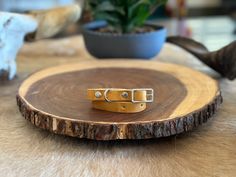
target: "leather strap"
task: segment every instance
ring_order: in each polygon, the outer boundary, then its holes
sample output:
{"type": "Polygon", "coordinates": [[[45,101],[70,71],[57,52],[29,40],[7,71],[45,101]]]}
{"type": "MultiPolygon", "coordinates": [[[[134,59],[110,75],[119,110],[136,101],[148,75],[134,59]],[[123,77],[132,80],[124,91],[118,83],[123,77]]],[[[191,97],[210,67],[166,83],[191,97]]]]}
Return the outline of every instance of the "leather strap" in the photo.
{"type": "Polygon", "coordinates": [[[99,88],[95,89],[88,89],[87,91],[88,99],[92,101],[92,104],[93,108],[106,111],[124,113],[135,113],[140,112],[146,109],[146,103],[148,102],[152,102],[153,100],[153,90],[151,89],[130,89],[110,88],[99,88]]]}
{"type": "Polygon", "coordinates": [[[112,112],[125,113],[135,113],[140,112],[146,109],[146,103],[141,103],[123,102],[110,102],[112,103],[101,101],[93,101],[92,104],[93,108],[100,110],[108,111],[112,112]]]}
{"type": "Polygon", "coordinates": [[[148,93],[144,90],[131,91],[134,89],[113,89],[115,88],[109,89],[104,89],[100,88],[98,89],[88,89],[88,99],[92,100],[93,101],[100,101],[117,102],[125,101],[128,102],[128,101],[132,102],[132,97],[136,100],[141,102],[145,102],[147,101],[147,97],[146,93],[148,93]],[[100,96],[98,95],[99,93],[100,95],[100,96]],[[97,97],[96,95],[97,93],[97,97]]]}

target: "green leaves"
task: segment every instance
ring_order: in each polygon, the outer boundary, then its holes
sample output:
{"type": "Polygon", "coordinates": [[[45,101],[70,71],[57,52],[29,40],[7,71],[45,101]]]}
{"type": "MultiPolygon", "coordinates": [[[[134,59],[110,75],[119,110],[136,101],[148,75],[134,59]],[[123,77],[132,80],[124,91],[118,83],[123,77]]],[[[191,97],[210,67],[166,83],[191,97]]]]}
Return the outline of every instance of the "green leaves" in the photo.
{"type": "Polygon", "coordinates": [[[136,28],[140,26],[143,26],[145,22],[156,9],[161,5],[165,4],[168,0],[88,0],[89,6],[95,19],[98,20],[106,20],[110,26],[111,26],[116,29],[116,31],[124,33],[128,33],[132,32],[136,28]]]}
{"type": "Polygon", "coordinates": [[[102,12],[106,11],[104,12],[115,12],[120,13],[124,15],[125,15],[124,9],[121,7],[114,6],[116,5],[114,4],[109,1],[103,1],[102,3],[97,5],[96,10],[95,8],[96,13],[102,12]]]}

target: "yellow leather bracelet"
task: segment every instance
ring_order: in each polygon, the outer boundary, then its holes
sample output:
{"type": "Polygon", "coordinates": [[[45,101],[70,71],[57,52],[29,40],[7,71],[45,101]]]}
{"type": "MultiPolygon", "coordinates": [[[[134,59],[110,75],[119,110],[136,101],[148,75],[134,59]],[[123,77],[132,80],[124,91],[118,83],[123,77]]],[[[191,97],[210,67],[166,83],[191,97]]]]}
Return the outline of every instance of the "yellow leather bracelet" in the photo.
{"type": "Polygon", "coordinates": [[[153,89],[130,89],[110,88],[96,88],[94,89],[88,89],[87,91],[88,99],[92,101],[92,107],[96,109],[114,112],[125,113],[135,113],[140,112],[146,109],[146,103],[150,103],[153,102],[153,97],[154,99],[153,93],[153,89]]]}

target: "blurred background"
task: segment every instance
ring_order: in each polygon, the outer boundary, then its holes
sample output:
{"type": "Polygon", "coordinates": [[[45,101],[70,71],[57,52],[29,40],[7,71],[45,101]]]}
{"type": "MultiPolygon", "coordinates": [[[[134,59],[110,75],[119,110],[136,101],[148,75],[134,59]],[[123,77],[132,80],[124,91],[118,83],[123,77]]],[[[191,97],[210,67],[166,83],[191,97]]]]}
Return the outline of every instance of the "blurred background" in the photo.
{"type": "MultiPolygon", "coordinates": [[[[169,35],[179,35],[193,38],[198,41],[203,43],[211,50],[216,50],[229,43],[236,40],[236,0],[169,0],[168,4],[164,7],[159,8],[153,15],[150,21],[167,27],[169,35]]],[[[79,3],[83,4],[83,0],[42,0],[38,1],[24,0],[0,0],[0,11],[25,12],[33,10],[46,9],[54,7],[62,6],[75,3],[79,3]]],[[[70,27],[64,32],[56,37],[63,37],[78,34],[79,32],[79,22],[76,26],[70,27]]]]}

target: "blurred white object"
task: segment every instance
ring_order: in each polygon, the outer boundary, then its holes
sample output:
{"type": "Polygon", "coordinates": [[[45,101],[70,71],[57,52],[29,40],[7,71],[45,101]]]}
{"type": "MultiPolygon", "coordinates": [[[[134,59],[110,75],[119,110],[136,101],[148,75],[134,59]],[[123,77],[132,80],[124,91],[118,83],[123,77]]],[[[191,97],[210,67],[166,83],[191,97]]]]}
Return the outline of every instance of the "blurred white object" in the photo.
{"type": "Polygon", "coordinates": [[[15,61],[17,54],[19,50],[23,44],[24,40],[24,36],[28,33],[35,31],[38,25],[36,20],[29,16],[25,15],[13,14],[15,13],[0,12],[0,74],[6,72],[4,73],[8,73],[8,78],[9,80],[13,79],[16,73],[16,61],[15,61]]]}
{"type": "Polygon", "coordinates": [[[0,77],[7,74],[9,80],[13,79],[16,74],[16,57],[19,50],[24,42],[25,36],[31,40],[36,40],[46,38],[53,36],[64,29],[67,26],[78,21],[81,15],[81,6],[77,4],[69,6],[56,8],[48,10],[36,11],[26,15],[21,15],[13,13],[0,12],[0,77]],[[26,34],[31,33],[28,35],[26,34]]]}

